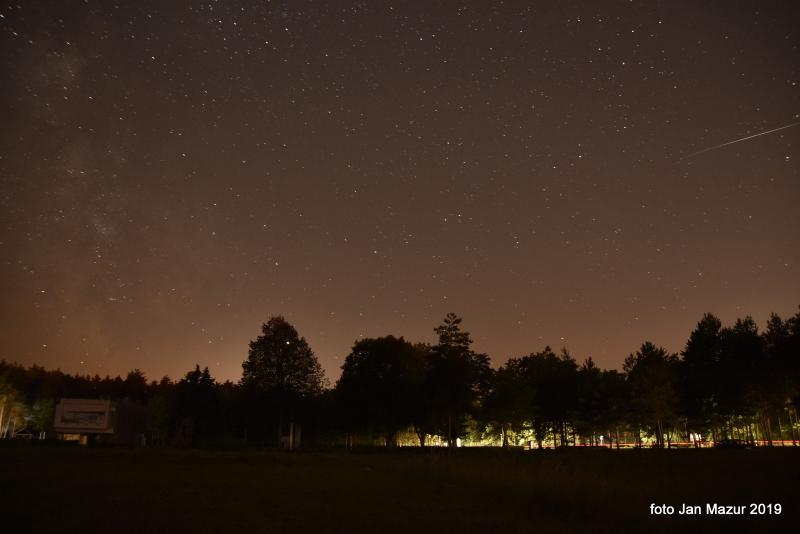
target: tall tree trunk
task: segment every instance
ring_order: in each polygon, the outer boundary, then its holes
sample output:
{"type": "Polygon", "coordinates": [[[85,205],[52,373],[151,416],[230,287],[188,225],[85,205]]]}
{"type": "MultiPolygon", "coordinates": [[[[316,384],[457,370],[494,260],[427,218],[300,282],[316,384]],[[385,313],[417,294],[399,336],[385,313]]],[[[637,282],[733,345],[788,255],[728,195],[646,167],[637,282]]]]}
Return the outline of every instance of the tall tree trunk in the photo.
{"type": "Polygon", "coordinates": [[[661,421],[662,420],[658,419],[656,421],[656,434],[657,432],[656,441],[656,447],[660,449],[662,444],[661,441],[663,437],[662,434],[661,421]]]}
{"type": "Polygon", "coordinates": [[[426,433],[420,429],[418,427],[415,431],[417,435],[419,442],[421,448],[424,448],[426,444],[426,433]]]}
{"type": "Polygon", "coordinates": [[[452,417],[450,412],[448,412],[448,449],[453,449],[454,445],[452,437],[452,417]]]}
{"type": "Polygon", "coordinates": [[[277,429],[277,448],[283,448],[283,425],[284,417],[283,408],[282,404],[279,408],[279,413],[277,429]]]}
{"type": "Polygon", "coordinates": [[[771,419],[768,414],[769,413],[765,413],[765,419],[767,434],[767,438],[768,444],[771,448],[773,446],[772,431],[771,423],[771,419]]]}

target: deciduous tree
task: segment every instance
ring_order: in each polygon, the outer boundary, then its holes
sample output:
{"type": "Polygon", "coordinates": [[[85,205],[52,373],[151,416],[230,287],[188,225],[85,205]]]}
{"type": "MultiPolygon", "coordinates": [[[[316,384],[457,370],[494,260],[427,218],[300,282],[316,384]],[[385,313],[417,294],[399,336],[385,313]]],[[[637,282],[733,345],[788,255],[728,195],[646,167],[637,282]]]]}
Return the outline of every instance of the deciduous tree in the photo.
{"type": "Polygon", "coordinates": [[[250,342],[248,358],[243,364],[243,386],[259,393],[276,407],[278,417],[277,432],[279,446],[284,430],[284,423],[287,418],[291,423],[300,403],[317,395],[322,391],[324,382],[324,373],[316,357],[304,338],[299,336],[297,330],[281,316],[273,316],[262,327],[262,334],[250,342]]]}
{"type": "Polygon", "coordinates": [[[402,338],[387,336],[380,338],[368,338],[357,341],[342,366],[342,374],[336,386],[337,392],[347,413],[355,425],[377,430],[385,435],[387,447],[394,448],[398,432],[412,424],[414,417],[414,404],[421,390],[425,368],[420,354],[413,345],[402,338]]]}

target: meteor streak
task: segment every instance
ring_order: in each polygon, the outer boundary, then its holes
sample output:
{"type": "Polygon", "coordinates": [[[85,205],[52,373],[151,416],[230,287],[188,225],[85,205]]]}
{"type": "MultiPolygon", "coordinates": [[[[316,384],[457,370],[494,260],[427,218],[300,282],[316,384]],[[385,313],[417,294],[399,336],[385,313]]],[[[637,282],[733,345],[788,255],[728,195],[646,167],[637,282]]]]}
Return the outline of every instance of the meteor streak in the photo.
{"type": "Polygon", "coordinates": [[[772,133],[799,125],[800,125],[800,121],[769,130],[738,139],[713,146],[692,153],[680,159],[679,161],[691,158],[700,154],[721,148],[730,145],[772,133]]]}

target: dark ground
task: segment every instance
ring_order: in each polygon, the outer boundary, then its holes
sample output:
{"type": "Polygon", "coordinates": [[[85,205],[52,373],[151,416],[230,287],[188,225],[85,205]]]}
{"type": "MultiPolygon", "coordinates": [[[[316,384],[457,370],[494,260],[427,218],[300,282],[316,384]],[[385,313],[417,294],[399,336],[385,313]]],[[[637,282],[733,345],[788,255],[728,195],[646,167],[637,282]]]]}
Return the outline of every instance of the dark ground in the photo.
{"type": "Polygon", "coordinates": [[[369,452],[225,452],[32,447],[0,447],[0,531],[108,533],[247,532],[508,532],[705,531],[797,531],[800,473],[800,449],[720,450],[580,450],[531,452],[487,450],[369,452]],[[780,516],[694,517],[650,517],[650,502],[671,504],[678,510],[682,504],[719,504],[780,503],[784,509],[780,516]]]}

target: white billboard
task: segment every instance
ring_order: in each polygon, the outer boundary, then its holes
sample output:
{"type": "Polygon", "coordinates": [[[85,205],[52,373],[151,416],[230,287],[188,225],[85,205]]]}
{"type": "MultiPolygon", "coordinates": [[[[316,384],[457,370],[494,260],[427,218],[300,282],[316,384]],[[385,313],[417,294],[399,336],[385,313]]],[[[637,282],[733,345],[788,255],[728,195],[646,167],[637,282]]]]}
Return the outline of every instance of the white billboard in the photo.
{"type": "Polygon", "coordinates": [[[55,409],[54,426],[54,432],[68,434],[113,434],[112,409],[111,401],[106,400],[61,398],[55,409]]]}

